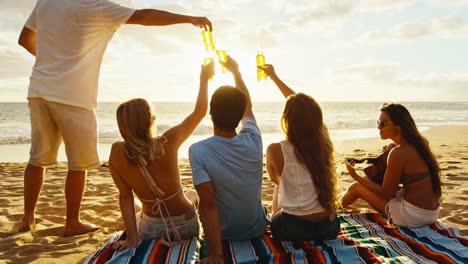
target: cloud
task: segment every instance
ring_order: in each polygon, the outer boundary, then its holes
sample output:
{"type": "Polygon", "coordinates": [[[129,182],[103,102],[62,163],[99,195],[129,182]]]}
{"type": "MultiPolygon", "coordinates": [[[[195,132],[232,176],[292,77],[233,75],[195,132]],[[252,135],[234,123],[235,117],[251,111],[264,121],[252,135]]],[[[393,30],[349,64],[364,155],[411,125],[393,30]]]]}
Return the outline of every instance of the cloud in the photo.
{"type": "Polygon", "coordinates": [[[15,30],[22,27],[34,8],[37,0],[13,0],[15,1],[7,0],[0,0],[0,18],[1,16],[0,25],[0,30],[15,30]]]}
{"type": "MultiPolygon", "coordinates": [[[[255,1],[253,0],[238,0],[234,1],[216,0],[202,0],[200,1],[186,0],[181,3],[185,6],[191,8],[192,12],[211,13],[211,14],[220,13],[228,11],[230,12],[234,10],[238,9],[248,3],[255,1]]],[[[198,15],[196,14],[190,14],[193,15],[198,15]]]]}
{"type": "Polygon", "coordinates": [[[2,97],[2,101],[24,101],[26,100],[29,81],[29,77],[13,77],[9,78],[2,78],[0,84],[0,88],[2,97]]]}
{"type": "Polygon", "coordinates": [[[328,5],[321,6],[317,8],[313,8],[306,11],[302,14],[295,17],[291,21],[294,26],[302,27],[307,25],[313,22],[334,21],[344,18],[351,14],[355,5],[352,1],[341,1],[337,2],[333,1],[326,4],[328,5]]]}
{"type": "Polygon", "coordinates": [[[7,51],[5,52],[0,52],[0,58],[2,69],[0,72],[0,79],[3,81],[4,78],[13,78],[29,76],[33,65],[33,60],[25,58],[14,52],[7,51]]]}
{"type": "Polygon", "coordinates": [[[398,65],[390,64],[377,63],[375,64],[366,64],[354,65],[336,69],[334,70],[334,74],[336,78],[348,80],[367,81],[391,81],[395,80],[400,73],[400,69],[398,65]]]}
{"type": "Polygon", "coordinates": [[[318,1],[302,0],[273,0],[272,3],[272,7],[277,10],[281,10],[283,12],[290,14],[294,13],[303,12],[307,10],[320,8],[321,4],[325,4],[328,2],[326,1],[321,1],[323,2],[318,1]]]}
{"type": "Polygon", "coordinates": [[[379,31],[372,31],[365,34],[362,40],[373,41],[405,40],[407,40],[428,37],[442,37],[442,38],[463,36],[466,31],[467,27],[463,20],[461,18],[453,17],[444,17],[425,22],[408,23],[399,25],[391,29],[379,31]]]}
{"type": "Polygon", "coordinates": [[[256,28],[255,37],[257,43],[260,42],[262,47],[270,47],[274,46],[281,41],[281,36],[289,32],[298,32],[303,31],[305,27],[309,30],[318,30],[325,34],[329,31],[332,24],[339,24],[351,14],[354,7],[355,3],[351,1],[328,1],[317,5],[316,2],[310,1],[297,0],[289,2],[284,2],[276,1],[276,5],[284,5],[289,6],[285,10],[294,6],[294,10],[298,10],[300,12],[295,12],[295,15],[284,21],[272,23],[267,23],[256,28]],[[307,4],[303,7],[302,3],[315,3],[313,4],[307,4]]]}
{"type": "MultiPolygon", "coordinates": [[[[121,27],[116,34],[116,35],[129,41],[133,41],[157,55],[178,53],[183,51],[188,47],[195,50],[198,46],[201,52],[203,49],[201,30],[189,24],[184,24],[182,25],[175,25],[167,27],[145,27],[138,25],[126,25],[121,27]]],[[[238,25],[231,20],[225,19],[211,21],[216,25],[216,27],[213,32],[214,43],[221,46],[230,42],[234,36],[237,37],[240,30],[238,25]]]]}
{"type": "Polygon", "coordinates": [[[468,5],[468,0],[449,0],[451,1],[443,0],[431,0],[428,2],[430,2],[436,5],[441,6],[450,6],[448,7],[457,6],[461,6],[468,5]]]}
{"type": "Polygon", "coordinates": [[[17,0],[13,1],[9,0],[0,0],[0,6],[1,6],[3,11],[7,11],[7,9],[29,9],[30,12],[35,5],[37,1],[38,0],[17,0]]]}
{"type": "Polygon", "coordinates": [[[411,90],[418,95],[418,100],[424,100],[429,101],[434,100],[457,101],[468,101],[468,72],[458,71],[460,72],[442,73],[437,73],[433,72],[427,73],[421,76],[415,76],[398,80],[395,84],[398,89],[406,91],[411,90]]]}
{"type": "Polygon", "coordinates": [[[273,7],[286,13],[293,14],[302,13],[305,18],[313,19],[314,21],[326,19],[334,19],[352,14],[354,12],[375,12],[386,11],[394,9],[403,9],[417,2],[414,0],[362,0],[358,1],[352,0],[343,0],[339,1],[333,0],[316,1],[304,0],[273,0],[273,7]]]}
{"type": "Polygon", "coordinates": [[[28,76],[30,75],[32,66],[34,62],[34,58],[28,52],[18,45],[16,41],[19,33],[3,32],[3,34],[0,34],[0,66],[2,69],[0,72],[0,79],[7,78],[12,78],[28,76]]]}
{"type": "Polygon", "coordinates": [[[269,48],[274,46],[281,41],[281,36],[286,32],[290,30],[290,24],[286,23],[273,23],[265,25],[258,27],[255,31],[245,32],[241,33],[242,44],[246,48],[252,47],[256,47],[269,48]]]}
{"type": "MultiPolygon", "coordinates": [[[[132,26],[124,26],[115,34],[119,37],[114,41],[119,42],[123,42],[124,45],[121,45],[121,49],[125,47],[125,45],[129,45],[138,44],[140,49],[143,47],[148,50],[157,55],[177,53],[183,49],[182,46],[185,41],[177,37],[178,35],[172,32],[170,33],[163,31],[165,30],[156,29],[152,27],[132,26]]],[[[177,31],[184,31],[184,29],[177,29],[177,31]]],[[[134,49],[138,49],[138,47],[134,47],[134,49]]]]}
{"type": "MultiPolygon", "coordinates": [[[[348,90],[353,89],[357,93],[369,93],[369,87],[375,87],[375,93],[370,93],[370,96],[377,96],[370,100],[396,99],[421,101],[426,100],[431,100],[443,98],[443,100],[464,101],[468,100],[468,71],[459,71],[439,73],[435,72],[430,72],[408,75],[399,65],[393,64],[375,63],[371,64],[352,65],[333,70],[333,83],[337,86],[341,86],[343,90],[348,90]],[[385,91],[383,95],[381,91],[385,91]]],[[[362,98],[362,94],[358,97],[362,98]]]]}
{"type": "Polygon", "coordinates": [[[363,12],[386,11],[394,9],[402,9],[410,6],[411,5],[416,3],[416,1],[414,0],[359,0],[359,4],[357,9],[362,12],[363,12]]]}
{"type": "Polygon", "coordinates": [[[403,78],[397,81],[398,84],[403,86],[410,87],[417,87],[423,89],[433,88],[443,90],[441,91],[446,91],[445,89],[459,90],[465,92],[465,99],[468,99],[468,72],[464,71],[456,71],[458,72],[444,73],[439,73],[431,72],[419,77],[415,77],[403,78]]]}

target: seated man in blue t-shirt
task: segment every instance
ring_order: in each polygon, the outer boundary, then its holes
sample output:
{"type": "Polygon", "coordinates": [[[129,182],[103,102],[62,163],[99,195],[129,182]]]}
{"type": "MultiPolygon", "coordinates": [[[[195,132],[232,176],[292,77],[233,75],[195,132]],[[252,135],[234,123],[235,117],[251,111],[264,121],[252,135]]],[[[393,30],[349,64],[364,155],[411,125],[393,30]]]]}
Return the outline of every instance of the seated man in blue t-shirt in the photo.
{"type": "Polygon", "coordinates": [[[266,217],[261,201],[263,166],[262,143],[260,131],[255,120],[249,93],[242,79],[237,62],[230,57],[224,65],[233,74],[237,88],[230,86],[223,86],[217,89],[212,96],[210,104],[210,113],[215,131],[213,136],[192,145],[189,150],[189,155],[193,178],[193,183],[200,198],[199,208],[201,221],[204,228],[205,237],[208,243],[208,258],[203,260],[212,263],[222,263],[222,253],[221,240],[245,240],[261,236],[269,222],[266,217]],[[240,121],[242,128],[238,134],[236,129],[240,121]]]}

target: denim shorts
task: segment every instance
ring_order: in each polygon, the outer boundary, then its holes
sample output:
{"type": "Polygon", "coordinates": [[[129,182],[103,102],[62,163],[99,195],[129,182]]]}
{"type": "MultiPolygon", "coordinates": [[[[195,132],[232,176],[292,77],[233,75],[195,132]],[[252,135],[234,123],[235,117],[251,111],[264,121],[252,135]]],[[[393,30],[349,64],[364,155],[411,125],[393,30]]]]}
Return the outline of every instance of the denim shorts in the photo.
{"type": "MultiPolygon", "coordinates": [[[[174,239],[174,234],[170,226],[169,218],[167,216],[164,220],[166,221],[167,227],[161,218],[148,216],[141,212],[141,216],[138,219],[138,231],[140,239],[161,239],[159,238],[167,239],[166,234],[166,228],[168,228],[169,233],[172,239],[174,239]]],[[[171,216],[174,223],[177,228],[180,235],[183,240],[189,239],[195,236],[198,237],[200,228],[199,227],[198,215],[196,210],[179,216],[171,216]]]]}
{"type": "Polygon", "coordinates": [[[340,229],[338,217],[331,221],[328,218],[319,222],[311,222],[281,211],[273,216],[271,224],[272,235],[276,239],[288,241],[320,240],[328,240],[336,238],[340,229]]]}

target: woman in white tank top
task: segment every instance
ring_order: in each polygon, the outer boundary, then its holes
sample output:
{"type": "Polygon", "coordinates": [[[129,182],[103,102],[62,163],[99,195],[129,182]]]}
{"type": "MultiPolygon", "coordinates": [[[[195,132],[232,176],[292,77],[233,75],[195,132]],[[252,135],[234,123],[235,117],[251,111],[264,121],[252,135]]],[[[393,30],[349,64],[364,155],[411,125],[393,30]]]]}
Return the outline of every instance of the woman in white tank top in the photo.
{"type": "Polygon", "coordinates": [[[286,140],[269,145],[267,149],[266,166],[271,180],[276,184],[273,201],[273,213],[271,225],[273,237],[283,240],[295,241],[300,240],[326,240],[336,238],[339,231],[339,223],[335,213],[338,199],[336,188],[337,182],[333,157],[333,146],[327,129],[324,123],[321,108],[313,98],[303,93],[296,93],[278,78],[272,65],[265,65],[262,69],[274,82],[287,100],[285,106],[281,120],[282,128],[286,136],[286,140]]]}

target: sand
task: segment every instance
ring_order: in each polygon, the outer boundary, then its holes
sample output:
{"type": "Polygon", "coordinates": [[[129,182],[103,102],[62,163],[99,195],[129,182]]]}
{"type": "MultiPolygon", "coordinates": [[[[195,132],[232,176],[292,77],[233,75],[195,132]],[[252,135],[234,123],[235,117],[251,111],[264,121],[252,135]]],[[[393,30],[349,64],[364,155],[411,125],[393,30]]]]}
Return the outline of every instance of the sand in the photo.
{"type": "MultiPolygon", "coordinates": [[[[36,208],[36,228],[32,231],[18,233],[19,223],[22,217],[23,207],[23,173],[26,163],[0,163],[1,190],[0,195],[0,263],[80,263],[100,246],[108,236],[124,227],[118,204],[118,192],[113,183],[107,167],[103,166],[88,173],[87,185],[82,204],[81,215],[83,220],[99,225],[101,228],[97,232],[66,238],[62,237],[65,214],[64,182],[66,174],[66,163],[61,163],[48,169],[41,194],[36,208]]],[[[468,235],[468,205],[466,196],[468,192],[468,126],[441,126],[435,127],[424,133],[431,143],[431,147],[437,156],[442,172],[445,185],[441,207],[440,220],[445,224],[457,227],[468,235]]],[[[335,142],[336,156],[341,183],[342,188],[347,187],[352,181],[342,164],[345,156],[362,157],[368,155],[377,155],[384,142],[376,138],[335,142]]],[[[190,168],[186,159],[180,159],[180,169],[184,190],[193,189],[190,168]]],[[[262,196],[264,202],[271,210],[271,203],[273,186],[264,170],[264,184],[262,196]]],[[[372,211],[365,203],[361,201],[345,211],[372,211]]]]}

